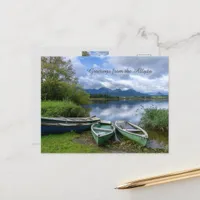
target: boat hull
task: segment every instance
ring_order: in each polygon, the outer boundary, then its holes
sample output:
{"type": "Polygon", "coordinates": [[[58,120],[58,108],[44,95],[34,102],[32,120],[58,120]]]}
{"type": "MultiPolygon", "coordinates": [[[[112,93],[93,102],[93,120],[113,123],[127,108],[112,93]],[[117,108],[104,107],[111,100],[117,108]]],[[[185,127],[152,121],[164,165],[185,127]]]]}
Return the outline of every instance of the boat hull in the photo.
{"type": "Polygon", "coordinates": [[[67,123],[65,122],[70,123],[94,123],[100,121],[100,119],[96,117],[74,117],[70,118],[69,116],[69,118],[59,117],[54,118],[52,117],[53,118],[49,117],[42,117],[41,120],[42,123],[67,123]]]}
{"type": "Polygon", "coordinates": [[[58,134],[63,133],[74,131],[78,133],[80,133],[84,131],[89,130],[91,126],[91,124],[83,124],[79,125],[71,124],[66,125],[54,124],[50,124],[46,123],[48,124],[42,124],[41,127],[41,131],[42,135],[54,134],[58,134]]]}
{"type": "Polygon", "coordinates": [[[129,139],[134,141],[143,146],[146,146],[148,139],[148,138],[141,137],[133,134],[134,135],[130,134],[129,134],[125,131],[118,129],[117,129],[121,134],[129,139]]]}
{"type": "Polygon", "coordinates": [[[96,132],[92,131],[93,139],[94,137],[95,141],[98,145],[102,145],[106,143],[113,135],[113,132],[105,136],[101,136],[99,137],[94,133],[96,132]]]}
{"type": "Polygon", "coordinates": [[[41,123],[66,123],[66,120],[59,118],[50,118],[42,117],[41,119],[41,123]]]}

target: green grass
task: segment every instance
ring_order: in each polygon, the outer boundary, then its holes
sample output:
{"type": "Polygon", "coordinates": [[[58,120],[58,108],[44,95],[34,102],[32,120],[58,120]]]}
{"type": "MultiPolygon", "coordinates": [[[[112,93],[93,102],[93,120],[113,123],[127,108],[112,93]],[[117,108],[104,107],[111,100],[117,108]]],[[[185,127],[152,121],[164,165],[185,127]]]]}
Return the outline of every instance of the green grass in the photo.
{"type": "Polygon", "coordinates": [[[41,115],[45,117],[60,117],[58,116],[67,117],[83,117],[88,116],[88,111],[79,105],[77,105],[71,101],[42,101],[41,104],[41,115]]]}
{"type": "Polygon", "coordinates": [[[140,122],[140,126],[141,126],[146,129],[152,130],[156,130],[164,132],[167,132],[168,130],[168,109],[160,109],[153,107],[151,108],[144,109],[144,113],[143,114],[140,122]]]}
{"type": "Polygon", "coordinates": [[[44,153],[167,153],[168,151],[168,147],[167,145],[165,149],[153,149],[145,147],[143,147],[132,141],[124,137],[120,138],[121,142],[117,142],[111,139],[103,146],[97,146],[90,131],[86,131],[81,134],[78,134],[74,132],[61,134],[54,134],[46,136],[42,136],[41,139],[41,152],[44,153]]]}
{"type": "Polygon", "coordinates": [[[70,133],[60,134],[59,134],[44,136],[42,136],[41,141],[41,152],[44,153],[95,153],[99,152],[100,153],[105,151],[100,147],[99,147],[94,143],[90,141],[89,145],[87,139],[83,140],[82,140],[81,144],[78,140],[79,138],[80,140],[81,134],[77,134],[73,132],[70,133]]]}

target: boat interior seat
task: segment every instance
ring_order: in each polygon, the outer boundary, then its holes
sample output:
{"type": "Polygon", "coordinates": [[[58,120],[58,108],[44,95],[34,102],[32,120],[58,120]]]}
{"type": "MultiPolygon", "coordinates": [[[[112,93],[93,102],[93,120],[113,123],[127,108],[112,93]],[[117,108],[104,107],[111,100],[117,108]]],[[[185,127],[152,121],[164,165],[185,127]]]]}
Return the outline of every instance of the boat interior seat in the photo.
{"type": "Polygon", "coordinates": [[[111,131],[111,129],[99,128],[95,127],[92,129],[96,130],[107,131],[111,131]]]}
{"type": "Polygon", "coordinates": [[[131,132],[141,132],[141,130],[132,128],[133,129],[125,129],[126,131],[131,132]]]}

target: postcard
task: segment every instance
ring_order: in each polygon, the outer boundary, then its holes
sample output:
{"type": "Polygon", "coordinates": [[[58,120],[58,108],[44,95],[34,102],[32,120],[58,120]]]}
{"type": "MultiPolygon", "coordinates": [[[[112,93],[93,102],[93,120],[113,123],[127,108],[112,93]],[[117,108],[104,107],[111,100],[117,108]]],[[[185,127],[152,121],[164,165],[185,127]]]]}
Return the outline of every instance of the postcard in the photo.
{"type": "Polygon", "coordinates": [[[169,129],[168,120],[169,116],[168,105],[168,68],[169,64],[168,57],[162,56],[109,56],[108,52],[83,51],[81,56],[62,56],[58,57],[48,56],[41,57],[41,152],[44,153],[168,153],[169,149],[168,139],[169,135],[169,129]]]}

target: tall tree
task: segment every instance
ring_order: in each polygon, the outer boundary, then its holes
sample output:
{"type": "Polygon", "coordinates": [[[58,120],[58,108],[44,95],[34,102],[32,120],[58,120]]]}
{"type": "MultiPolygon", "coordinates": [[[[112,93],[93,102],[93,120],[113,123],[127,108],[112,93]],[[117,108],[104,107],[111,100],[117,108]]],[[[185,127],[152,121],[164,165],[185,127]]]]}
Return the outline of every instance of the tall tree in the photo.
{"type": "Polygon", "coordinates": [[[77,82],[77,78],[75,77],[75,73],[72,66],[71,60],[67,60],[66,61],[64,57],[42,57],[41,60],[41,96],[43,100],[61,100],[65,98],[64,95],[63,89],[67,87],[66,86],[65,84],[76,84],[77,82]]]}
{"type": "Polygon", "coordinates": [[[62,81],[70,83],[75,83],[77,82],[77,78],[75,77],[75,73],[72,66],[71,60],[65,60],[65,58],[63,57],[42,57],[41,60],[41,82],[53,80],[51,81],[62,81]]]}

